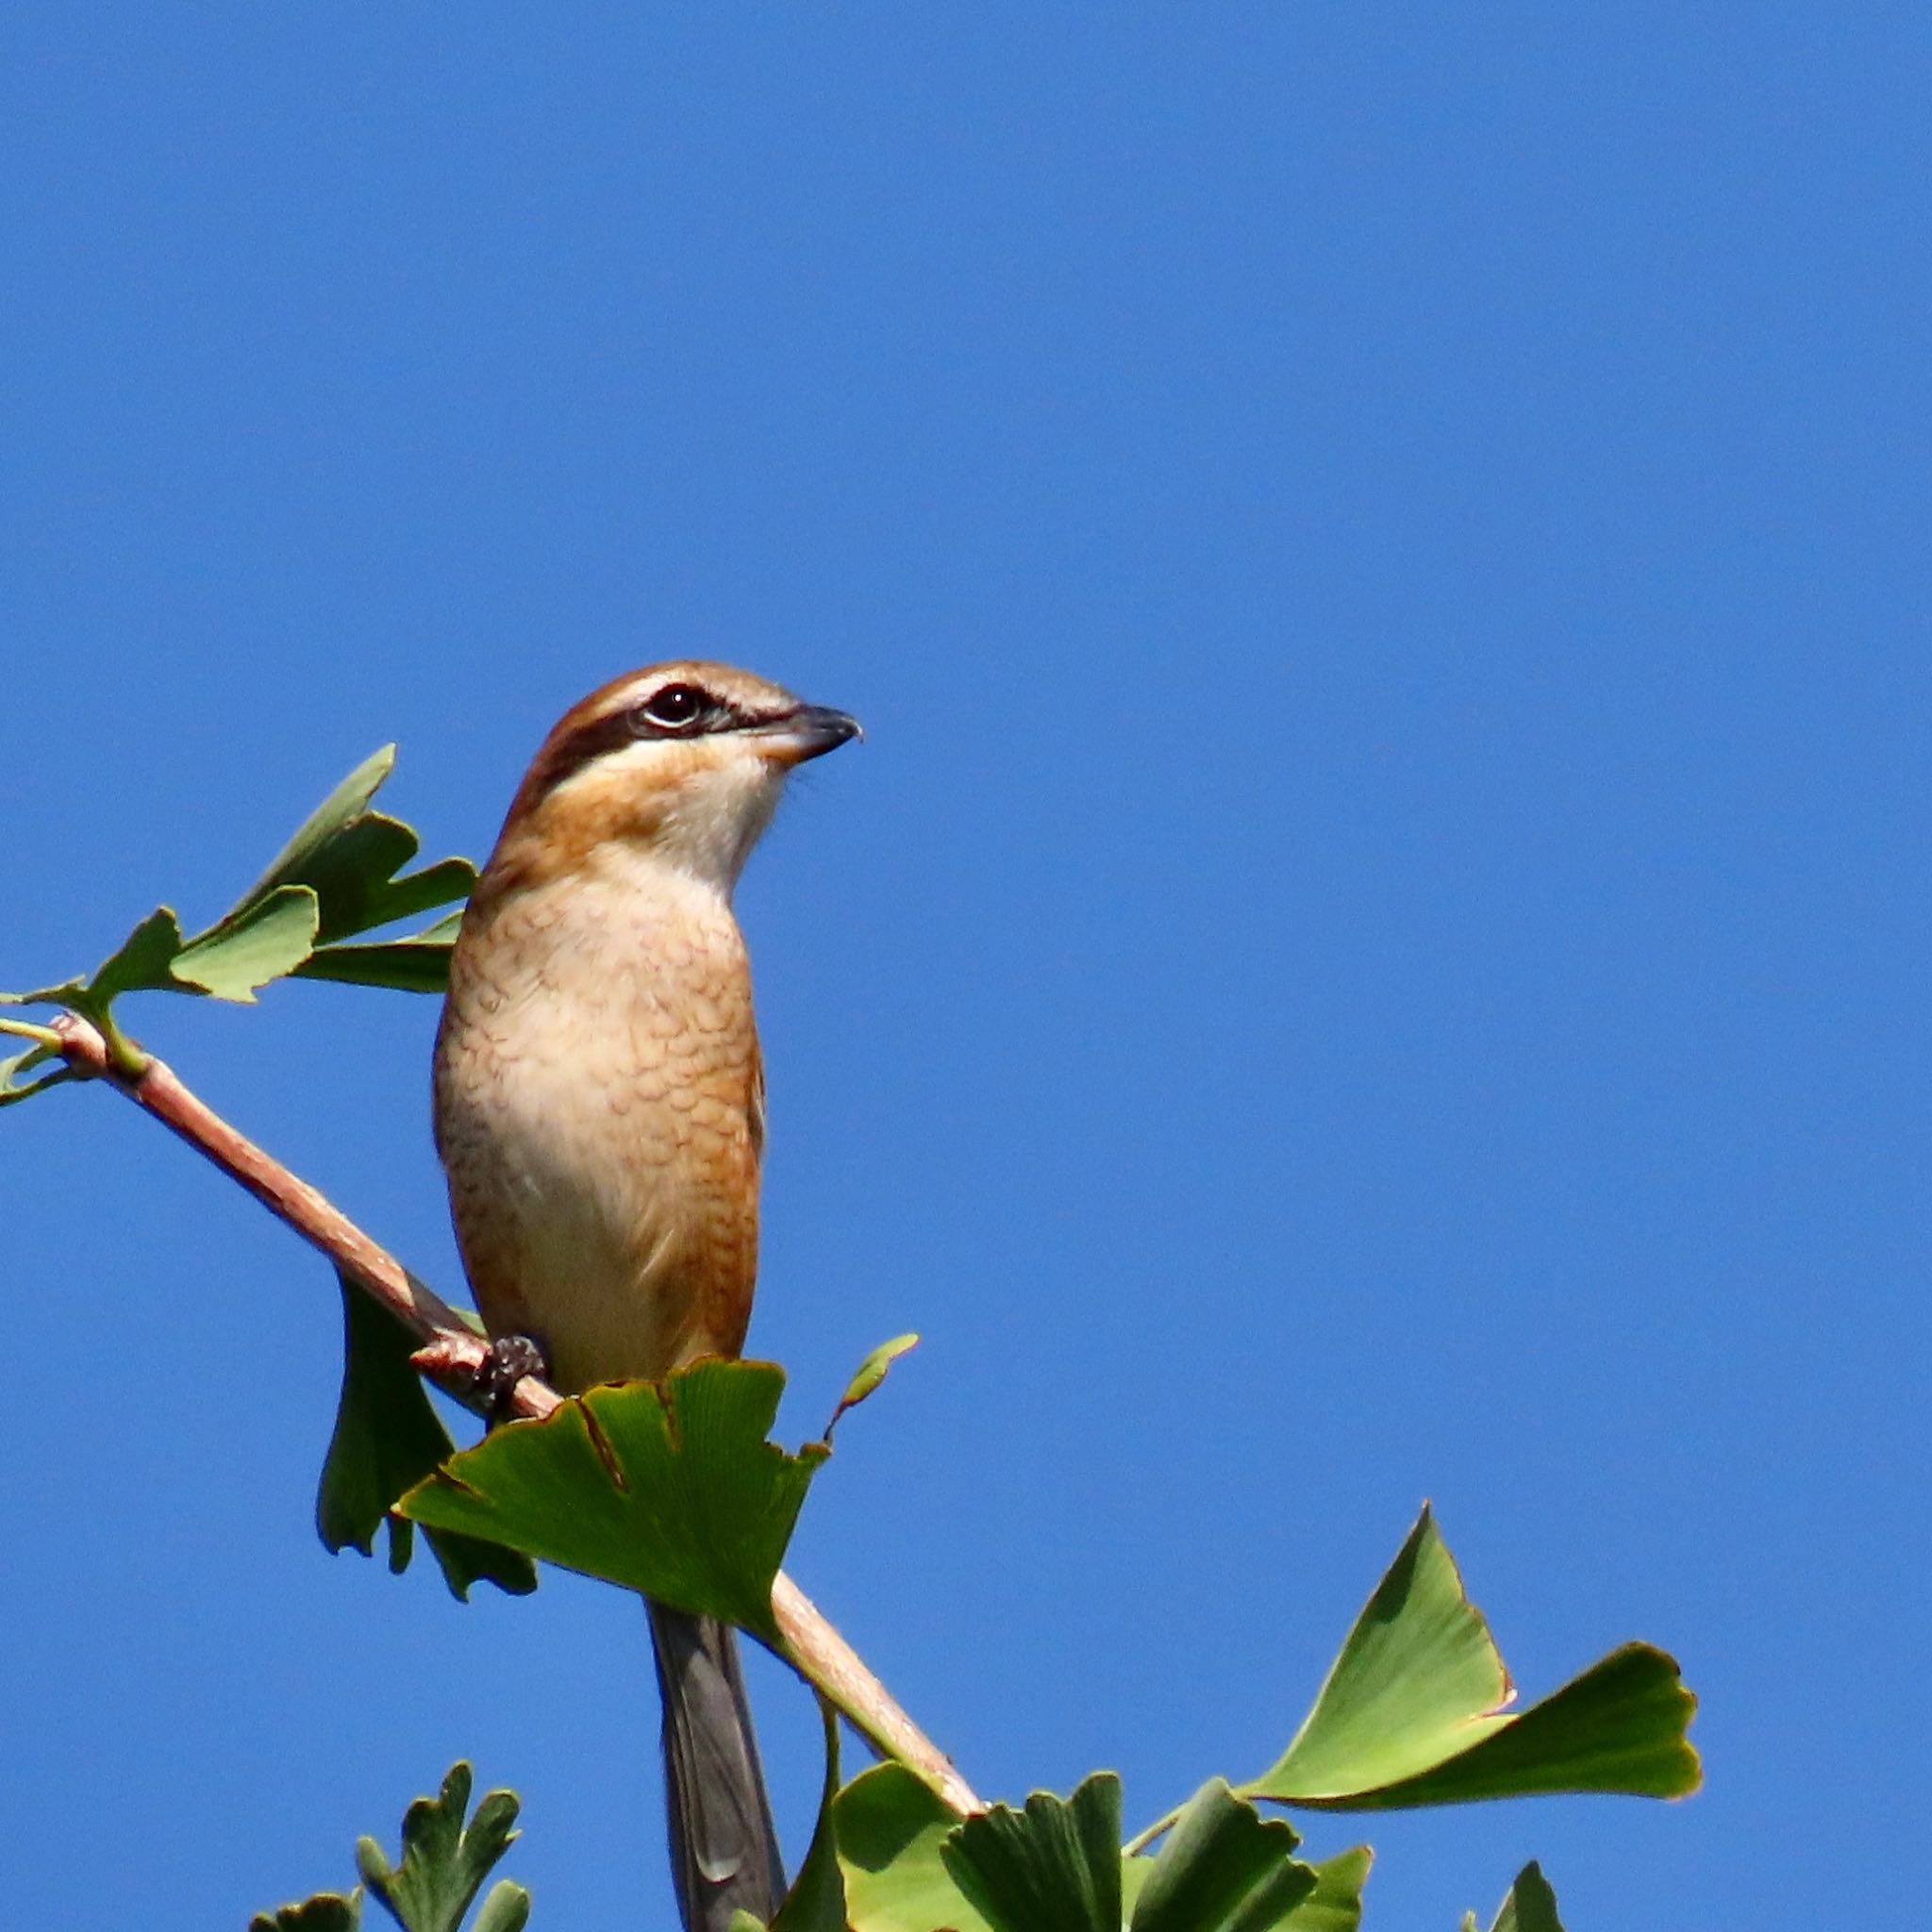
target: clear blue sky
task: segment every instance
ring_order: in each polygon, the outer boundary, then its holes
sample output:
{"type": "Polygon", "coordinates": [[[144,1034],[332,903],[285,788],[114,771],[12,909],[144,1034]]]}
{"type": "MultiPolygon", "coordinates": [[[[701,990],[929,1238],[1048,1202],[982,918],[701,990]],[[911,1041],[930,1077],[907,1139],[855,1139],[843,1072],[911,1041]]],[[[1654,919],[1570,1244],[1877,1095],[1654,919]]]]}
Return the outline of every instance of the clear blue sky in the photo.
{"type": "MultiPolygon", "coordinates": [[[[820,1480],[791,1566],[984,1791],[1012,1796],[1117,1766],[1132,1819],[1273,1757],[1425,1495],[1531,1696],[1632,1635],[1674,1649],[1701,1697],[1707,1790],[1679,1807],[1576,1799],[1372,1820],[1371,1927],[1448,1925],[1541,1856],[1574,1927],[1764,1924],[1827,1899],[1879,1925],[1913,1918],[1925,1785],[1927,1107],[1927,16],[1910,6],[404,7],[38,5],[10,20],[0,86],[0,631],[7,668],[5,985],[87,968],[158,898],[211,917],[341,771],[398,738],[393,801],[438,851],[484,852],[519,770],[555,713],[611,673],[670,654],[732,658],[863,717],[870,741],[812,770],[744,885],[774,1090],[767,1260],[753,1341],[793,1371],[789,1432],[814,1432],[851,1365],[886,1335],[925,1334],[820,1480]]],[[[71,1090],[0,1120],[10,1442],[0,1475],[6,1893],[20,1924],[216,1926],[328,1882],[459,1754],[524,1793],[539,1927],[669,1924],[642,1621],[616,1595],[564,1578],[520,1604],[321,1553],[308,1519],[336,1376],[333,1285],[282,1229],[110,1094],[71,1090]]],[[[151,998],[127,1017],[206,1093],[443,1287],[457,1280],[425,1114],[432,1002],[298,985],[247,1012],[151,998]]],[[[769,1669],[756,1686],[787,1823],[808,1816],[817,1734],[806,1699],[769,1669]]]]}

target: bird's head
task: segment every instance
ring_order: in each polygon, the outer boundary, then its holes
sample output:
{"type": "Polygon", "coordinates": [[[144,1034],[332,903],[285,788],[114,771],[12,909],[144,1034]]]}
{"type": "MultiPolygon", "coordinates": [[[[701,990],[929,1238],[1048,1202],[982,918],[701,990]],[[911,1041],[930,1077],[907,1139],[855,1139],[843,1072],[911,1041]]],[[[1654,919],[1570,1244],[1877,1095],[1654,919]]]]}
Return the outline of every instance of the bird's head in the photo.
{"type": "Polygon", "coordinates": [[[858,723],[845,713],[808,704],[762,677],[724,664],[686,660],[658,664],[620,676],[577,703],[551,729],[518,790],[485,876],[499,888],[535,883],[593,867],[601,854],[615,850],[647,857],[728,895],[753,845],[769,824],[791,769],[859,735],[858,723]]]}

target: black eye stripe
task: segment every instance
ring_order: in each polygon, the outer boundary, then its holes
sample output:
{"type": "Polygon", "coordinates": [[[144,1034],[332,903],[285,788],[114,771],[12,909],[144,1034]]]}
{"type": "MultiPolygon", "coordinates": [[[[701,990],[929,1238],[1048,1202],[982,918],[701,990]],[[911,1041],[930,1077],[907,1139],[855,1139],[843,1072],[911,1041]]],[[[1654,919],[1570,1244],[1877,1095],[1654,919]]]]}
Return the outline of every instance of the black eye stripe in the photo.
{"type": "Polygon", "coordinates": [[[670,726],[648,717],[649,708],[675,686],[661,687],[646,698],[591,718],[560,738],[527,781],[532,797],[547,793],[599,758],[642,741],[675,741],[767,724],[787,713],[756,714],[705,688],[687,684],[683,687],[700,694],[707,706],[689,723],[670,726]]]}
{"type": "Polygon", "coordinates": [[[618,710],[589,721],[558,739],[526,782],[532,796],[545,795],[596,759],[637,741],[628,710],[618,710]]]}

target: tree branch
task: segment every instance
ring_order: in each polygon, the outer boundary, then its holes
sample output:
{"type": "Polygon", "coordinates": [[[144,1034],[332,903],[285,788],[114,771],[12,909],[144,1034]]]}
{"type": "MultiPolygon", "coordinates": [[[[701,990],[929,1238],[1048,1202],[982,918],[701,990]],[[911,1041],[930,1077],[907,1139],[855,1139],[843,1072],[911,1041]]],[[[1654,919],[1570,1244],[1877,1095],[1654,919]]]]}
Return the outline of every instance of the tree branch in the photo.
{"type": "MultiPolygon", "coordinates": [[[[419,1369],[457,1400],[475,1408],[474,1377],[488,1354],[486,1343],[459,1313],[422,1283],[321,1194],[211,1110],[160,1060],[144,1056],[131,1072],[118,1067],[99,1028],[71,1011],[52,1023],[60,1056],[76,1076],[101,1078],[127,1096],[252,1194],[286,1224],[358,1283],[425,1343],[413,1358],[419,1369]]],[[[953,1809],[964,1815],[985,1808],[973,1790],[795,1584],[781,1572],[773,1590],[773,1610],[793,1665],[824,1693],[876,1750],[917,1772],[953,1809]]],[[[525,1377],[517,1386],[509,1405],[520,1416],[543,1417],[556,1410],[563,1398],[537,1377],[525,1377]]]]}

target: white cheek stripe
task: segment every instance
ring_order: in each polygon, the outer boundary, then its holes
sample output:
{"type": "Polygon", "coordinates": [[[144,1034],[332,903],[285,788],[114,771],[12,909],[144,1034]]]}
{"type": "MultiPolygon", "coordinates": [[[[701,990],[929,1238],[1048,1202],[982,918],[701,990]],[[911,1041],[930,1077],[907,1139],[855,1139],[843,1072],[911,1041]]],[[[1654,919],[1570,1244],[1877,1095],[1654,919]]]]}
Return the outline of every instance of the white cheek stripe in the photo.
{"type": "Polygon", "coordinates": [[[602,756],[578,775],[622,790],[668,791],[669,807],[648,846],[652,858],[694,878],[728,899],[752,848],[770,824],[785,786],[786,769],[746,742],[723,739],[707,743],[703,754],[693,758],[691,748],[703,740],[642,740],[602,756]]]}

